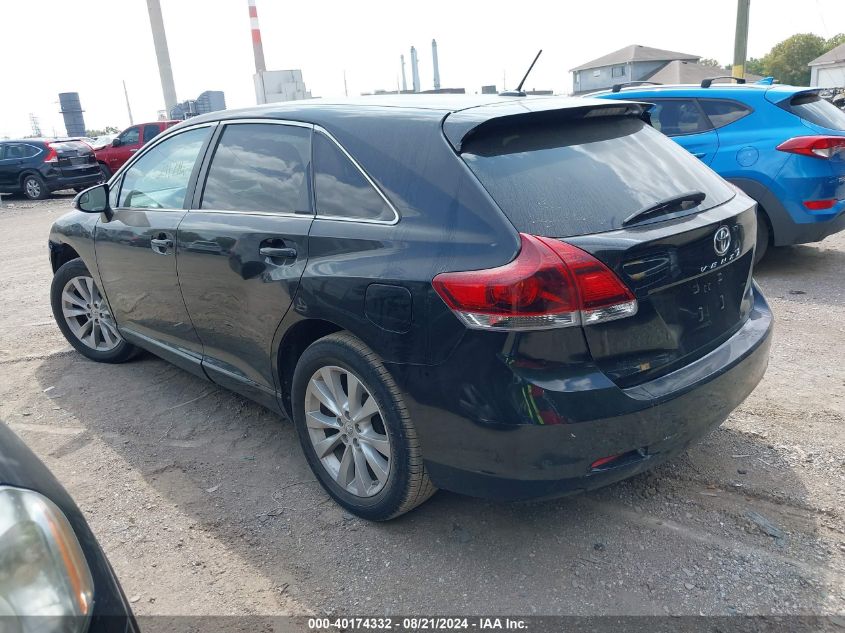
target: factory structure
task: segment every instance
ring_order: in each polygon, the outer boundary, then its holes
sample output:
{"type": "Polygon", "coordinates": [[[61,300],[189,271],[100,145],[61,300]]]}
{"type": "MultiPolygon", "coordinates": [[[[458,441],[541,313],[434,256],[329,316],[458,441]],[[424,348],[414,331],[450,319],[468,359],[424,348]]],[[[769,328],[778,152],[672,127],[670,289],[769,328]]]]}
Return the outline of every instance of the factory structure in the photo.
{"type": "Polygon", "coordinates": [[[173,120],[182,120],[207,113],[226,109],[225,96],[223,91],[212,90],[203,92],[195,100],[187,100],[176,104],[169,112],[169,118],[173,120]]]}
{"type": "Polygon", "coordinates": [[[60,112],[64,120],[67,136],[72,137],[81,137],[86,135],[86,130],[80,98],[78,92],[59,93],[60,112]]]}
{"type": "Polygon", "coordinates": [[[433,88],[422,90],[419,71],[419,57],[415,46],[410,46],[411,89],[408,88],[405,59],[404,53],[400,55],[401,89],[397,83],[397,90],[388,90],[378,89],[370,93],[362,93],[362,96],[390,94],[465,94],[466,90],[462,88],[442,88],[441,84],[437,43],[433,38],[431,44],[433,88]]]}
{"type": "Polygon", "coordinates": [[[298,69],[268,71],[266,67],[256,4],[256,0],[248,0],[249,14],[255,66],[255,73],[253,77],[257,104],[263,104],[277,102],[298,100],[311,98],[311,93],[307,89],[303,80],[302,71],[298,69]]]}

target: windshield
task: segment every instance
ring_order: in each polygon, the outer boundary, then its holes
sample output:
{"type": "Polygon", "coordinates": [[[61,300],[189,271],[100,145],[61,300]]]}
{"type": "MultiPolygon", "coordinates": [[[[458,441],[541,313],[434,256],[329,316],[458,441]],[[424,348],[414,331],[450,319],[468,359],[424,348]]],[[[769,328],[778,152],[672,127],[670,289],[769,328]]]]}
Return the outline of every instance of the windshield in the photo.
{"type": "Polygon", "coordinates": [[[541,125],[500,127],[494,132],[465,142],[462,157],[518,230],[543,236],[566,237],[619,229],[626,218],[636,212],[686,192],[701,191],[706,196],[699,209],[704,210],[726,202],[734,196],[731,186],[685,150],[637,118],[625,117],[601,118],[541,125]]]}

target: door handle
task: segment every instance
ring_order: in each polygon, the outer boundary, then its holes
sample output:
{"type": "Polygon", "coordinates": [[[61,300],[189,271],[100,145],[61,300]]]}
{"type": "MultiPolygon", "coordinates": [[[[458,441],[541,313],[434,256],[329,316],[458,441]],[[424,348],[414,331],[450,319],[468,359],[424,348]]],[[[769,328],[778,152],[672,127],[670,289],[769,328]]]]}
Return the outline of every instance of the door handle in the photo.
{"type": "Polygon", "coordinates": [[[296,249],[291,247],[261,247],[258,252],[263,256],[271,258],[280,258],[289,259],[294,258],[298,255],[296,249]]]}
{"type": "Polygon", "coordinates": [[[130,153],[134,153],[138,151],[138,148],[132,148],[134,149],[129,149],[130,153]]]}
{"type": "Polygon", "coordinates": [[[166,237],[161,237],[159,238],[154,238],[150,240],[150,245],[152,250],[158,254],[166,255],[170,249],[172,249],[174,245],[173,239],[166,237]]]}
{"type": "Polygon", "coordinates": [[[693,153],[693,156],[697,158],[701,159],[706,156],[706,152],[700,152],[698,153],[693,153]]]}

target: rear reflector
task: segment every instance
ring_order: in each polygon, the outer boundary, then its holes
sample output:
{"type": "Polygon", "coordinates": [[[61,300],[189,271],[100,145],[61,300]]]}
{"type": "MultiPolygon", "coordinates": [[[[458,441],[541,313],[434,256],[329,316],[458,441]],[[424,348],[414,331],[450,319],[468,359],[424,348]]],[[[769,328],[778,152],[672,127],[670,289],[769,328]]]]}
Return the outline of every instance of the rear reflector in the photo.
{"type": "Polygon", "coordinates": [[[812,210],[824,210],[832,208],[838,201],[837,199],[826,199],[822,200],[812,200],[804,201],[804,205],[807,209],[812,210]]]}
{"type": "Polygon", "coordinates": [[[433,287],[444,301],[468,327],[479,329],[506,330],[538,330],[592,324],[630,316],[637,312],[637,301],[631,292],[611,270],[593,256],[578,248],[557,240],[524,234],[520,234],[522,246],[518,256],[508,264],[497,268],[474,271],[441,273],[432,280],[433,287]]]}
{"type": "Polygon", "coordinates": [[[803,136],[792,138],[778,145],[776,149],[782,151],[818,158],[829,159],[839,154],[845,154],[845,137],[839,136],[803,136]]]}

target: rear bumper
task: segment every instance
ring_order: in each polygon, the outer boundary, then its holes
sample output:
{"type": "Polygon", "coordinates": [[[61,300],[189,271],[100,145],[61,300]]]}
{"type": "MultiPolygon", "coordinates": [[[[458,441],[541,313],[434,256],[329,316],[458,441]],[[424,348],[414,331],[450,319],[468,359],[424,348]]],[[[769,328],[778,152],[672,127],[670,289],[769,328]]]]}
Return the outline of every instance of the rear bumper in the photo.
{"type": "MultiPolygon", "coordinates": [[[[540,385],[545,399],[579,405],[579,420],[567,419],[555,424],[506,423],[486,421],[458,411],[461,406],[422,404],[419,392],[415,395],[412,381],[400,385],[408,396],[407,403],[421,440],[426,467],[436,487],[474,496],[510,500],[557,496],[600,487],[642,472],[677,454],[719,424],[751,393],[763,376],[767,367],[773,320],[771,311],[757,288],[751,317],[734,335],[706,356],[668,375],[628,389],[621,389],[592,373],[589,365],[582,379],[550,380],[546,377],[533,382],[535,389],[540,385]],[[590,467],[598,459],[621,454],[617,461],[595,468],[590,467]],[[577,391],[577,401],[570,398],[577,391]]],[[[432,380],[437,369],[427,368],[428,378],[432,380]]],[[[502,384],[503,392],[513,386],[502,384]]]]}
{"type": "Polygon", "coordinates": [[[50,191],[54,191],[79,187],[86,188],[97,184],[103,181],[102,173],[97,164],[96,171],[90,170],[84,170],[89,173],[78,174],[64,174],[57,170],[51,170],[51,173],[44,174],[45,183],[50,191]]]}

